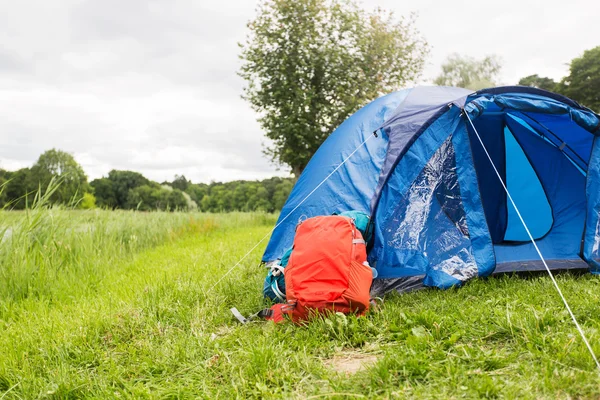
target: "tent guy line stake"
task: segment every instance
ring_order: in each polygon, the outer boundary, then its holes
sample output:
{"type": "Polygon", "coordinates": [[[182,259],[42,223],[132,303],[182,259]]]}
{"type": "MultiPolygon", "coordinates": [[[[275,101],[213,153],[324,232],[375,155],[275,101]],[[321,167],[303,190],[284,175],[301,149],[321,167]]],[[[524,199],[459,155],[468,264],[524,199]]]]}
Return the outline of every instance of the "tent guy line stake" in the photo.
{"type": "Polygon", "coordinates": [[[546,262],[522,216],[496,167],[467,111],[463,109],[463,113],[467,118],[488,158],[507,195],[527,233],[534,247],[538,254],[563,302],[574,323],[575,324],[597,367],[600,371],[600,364],[580,325],[577,320],[552,273],[546,262]]]}
{"type": "Polygon", "coordinates": [[[209,289],[206,294],[210,293],[222,280],[226,277],[250,254],[268,237],[293,213],[317,190],[342,166],[362,147],[373,137],[377,137],[376,131],[371,134],[351,153],[325,178],[303,199],[261,239],[232,267],[214,284],[209,289]]]}

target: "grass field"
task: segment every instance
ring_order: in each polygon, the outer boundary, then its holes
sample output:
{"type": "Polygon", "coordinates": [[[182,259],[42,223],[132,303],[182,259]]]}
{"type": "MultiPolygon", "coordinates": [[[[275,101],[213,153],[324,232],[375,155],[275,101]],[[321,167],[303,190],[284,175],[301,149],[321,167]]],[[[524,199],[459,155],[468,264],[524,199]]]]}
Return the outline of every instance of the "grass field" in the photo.
{"type": "MultiPolygon", "coordinates": [[[[213,283],[273,227],[275,216],[260,214],[196,215],[192,214],[41,210],[24,213],[0,213],[0,380],[0,399],[69,398],[522,398],[600,398],[600,376],[549,279],[543,276],[526,278],[506,277],[474,281],[459,290],[426,290],[404,295],[389,295],[381,309],[362,318],[335,316],[302,327],[259,322],[241,326],[228,311],[233,305],[247,315],[262,308],[261,285],[265,270],[258,266],[264,243],[212,292],[207,292],[213,283]]],[[[600,280],[592,275],[560,275],[558,280],[596,351],[600,355],[600,280]]]]}

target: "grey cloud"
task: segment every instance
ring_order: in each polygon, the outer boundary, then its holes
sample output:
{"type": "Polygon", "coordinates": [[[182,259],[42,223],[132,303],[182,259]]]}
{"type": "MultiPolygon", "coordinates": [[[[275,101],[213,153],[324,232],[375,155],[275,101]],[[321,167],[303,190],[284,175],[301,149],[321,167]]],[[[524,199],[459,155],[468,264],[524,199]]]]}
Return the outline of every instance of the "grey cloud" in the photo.
{"type": "Polygon", "coordinates": [[[20,73],[25,72],[29,70],[27,63],[22,60],[17,53],[0,49],[0,72],[5,73],[9,73],[13,72],[20,73]]]}
{"type": "MultiPolygon", "coordinates": [[[[203,85],[209,88],[211,93],[218,96],[220,90],[228,91],[239,90],[240,82],[235,76],[237,57],[236,44],[244,35],[245,23],[249,16],[245,12],[233,13],[227,8],[215,8],[193,1],[179,2],[157,1],[123,1],[112,0],[103,2],[87,1],[74,8],[71,16],[78,48],[83,49],[90,45],[102,47],[106,43],[120,41],[127,44],[118,48],[120,68],[131,68],[139,73],[148,74],[158,73],[176,83],[188,85],[203,85]]],[[[241,7],[245,11],[249,7],[241,7]]]]}

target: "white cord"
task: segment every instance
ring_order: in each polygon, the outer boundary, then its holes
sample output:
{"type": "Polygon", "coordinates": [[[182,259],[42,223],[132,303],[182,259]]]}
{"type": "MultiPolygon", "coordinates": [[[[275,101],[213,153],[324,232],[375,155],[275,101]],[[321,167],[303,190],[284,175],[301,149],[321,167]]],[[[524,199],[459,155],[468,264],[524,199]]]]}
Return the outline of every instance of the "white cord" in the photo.
{"type": "Polygon", "coordinates": [[[208,294],[227,276],[254,250],[268,237],[273,233],[275,229],[279,226],[318,189],[343,165],[363,146],[373,137],[375,136],[375,133],[368,135],[368,137],[351,153],[325,178],[298,204],[282,219],[257,243],[231,268],[206,292],[208,294]]]}
{"type": "Polygon", "coordinates": [[[582,338],[599,370],[600,370],[600,364],[580,325],[579,324],[569,305],[545,260],[526,224],[521,214],[508,190],[499,173],[479,134],[474,125],[468,113],[464,109],[463,111],[473,129],[491,164],[515,210],[538,254],[563,302],[579,332],[582,338]]]}

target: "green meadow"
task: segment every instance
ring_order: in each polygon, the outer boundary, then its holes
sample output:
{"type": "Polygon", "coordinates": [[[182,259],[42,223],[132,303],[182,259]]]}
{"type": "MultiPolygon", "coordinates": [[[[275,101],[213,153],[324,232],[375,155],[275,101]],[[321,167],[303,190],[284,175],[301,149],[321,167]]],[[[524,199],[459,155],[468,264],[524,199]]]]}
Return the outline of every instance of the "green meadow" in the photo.
{"type": "MultiPolygon", "coordinates": [[[[247,316],[263,307],[261,291],[265,270],[259,263],[266,240],[214,289],[213,284],[274,227],[276,215],[257,213],[202,214],[184,213],[49,209],[41,207],[21,212],[0,211],[0,399],[146,398],[151,399],[311,398],[316,399],[387,398],[599,398],[600,375],[548,277],[541,275],[524,277],[510,276],[472,281],[463,288],[446,291],[424,290],[408,294],[387,296],[381,308],[362,317],[335,315],[300,326],[259,321],[242,326],[228,311],[234,306],[247,316]]],[[[600,354],[600,279],[588,274],[560,274],[557,279],[597,354],[600,354]]]]}

